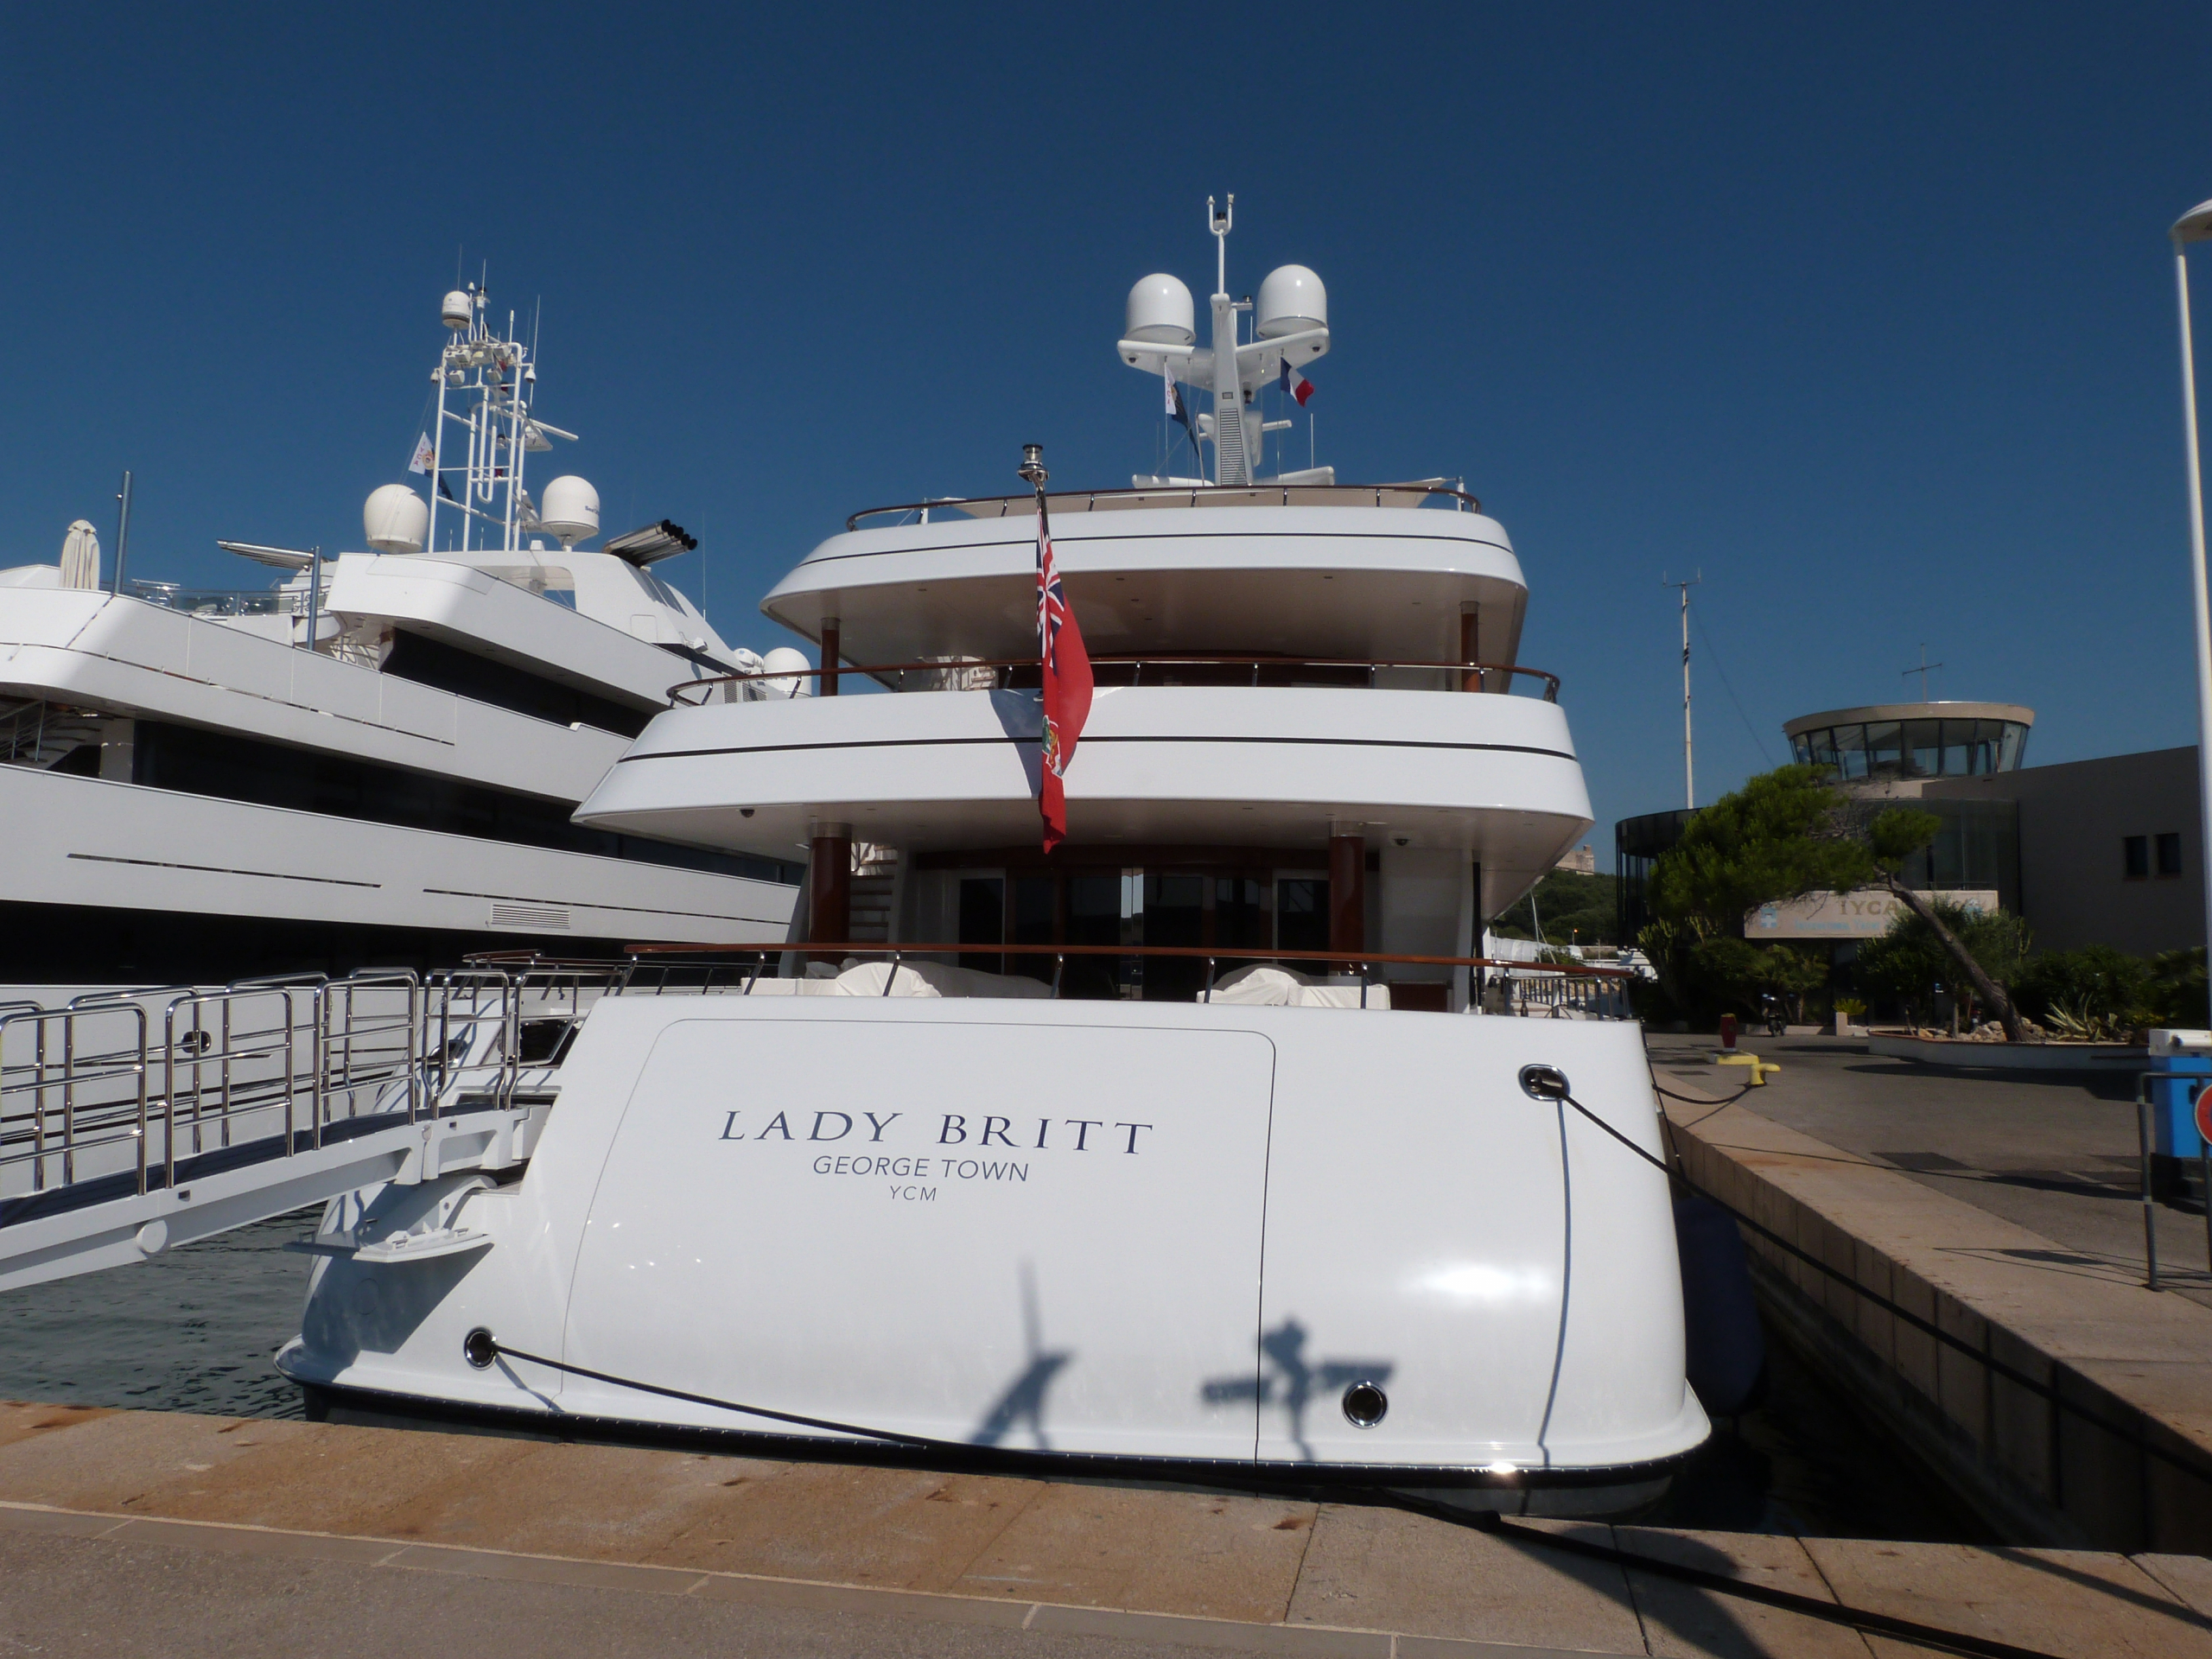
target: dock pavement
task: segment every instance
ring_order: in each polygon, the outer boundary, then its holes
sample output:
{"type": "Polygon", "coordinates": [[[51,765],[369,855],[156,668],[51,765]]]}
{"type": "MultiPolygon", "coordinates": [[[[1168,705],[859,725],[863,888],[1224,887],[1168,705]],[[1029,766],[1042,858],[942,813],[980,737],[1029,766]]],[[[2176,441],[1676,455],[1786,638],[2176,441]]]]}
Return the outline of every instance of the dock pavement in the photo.
{"type": "MultiPolygon", "coordinates": [[[[1928,1649],[1391,1507],[298,1421],[17,1404],[0,1407],[0,1654],[223,1656],[312,1652],[325,1659],[418,1651],[613,1656],[672,1654],[1135,1656],[1198,1650],[1381,1659],[1531,1659],[1567,1653],[1786,1659],[1906,1655],[1928,1649]]],[[[1621,1526],[1518,1522],[2063,1658],[2212,1659],[2212,1562],[2198,1557],[1685,1532],[1621,1526]]]]}
{"type": "Polygon", "coordinates": [[[1836,1039],[1759,1039],[1746,1046],[1782,1065],[1768,1084],[1719,1107],[1745,1072],[1710,1063],[1712,1039],[1652,1036],[1649,1051],[1677,1147],[1691,1182],[1739,1212],[1766,1314],[2012,1540],[2107,1549],[2212,1552],[2212,1304],[2203,1216],[2157,1206],[2163,1290],[2147,1288],[2132,1077],[1951,1071],[1882,1057],[1836,1039]]]}

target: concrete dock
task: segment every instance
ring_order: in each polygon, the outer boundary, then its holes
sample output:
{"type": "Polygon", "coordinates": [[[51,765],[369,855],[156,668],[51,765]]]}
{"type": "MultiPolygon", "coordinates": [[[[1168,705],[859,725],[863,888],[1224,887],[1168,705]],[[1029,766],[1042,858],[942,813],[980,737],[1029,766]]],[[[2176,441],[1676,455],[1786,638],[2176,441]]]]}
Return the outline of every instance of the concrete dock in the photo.
{"type": "MultiPolygon", "coordinates": [[[[2212,1283],[2206,1278],[2204,1218],[2161,1205],[2160,1246],[2171,1289],[2147,1290],[2131,1079],[1948,1074],[1845,1045],[1759,1041],[1784,1071],[1732,1106],[1666,1102],[1690,1179],[1765,1229],[1746,1234],[1765,1310],[1796,1344],[1848,1382],[1859,1399],[2010,1538],[2102,1548],[2212,1551],[2212,1283]]],[[[1654,1038],[1651,1054],[1661,1086],[1711,1100],[1741,1073],[1710,1064],[1710,1040],[1654,1038]]]]}
{"type": "MultiPolygon", "coordinates": [[[[278,1421],[16,1405],[0,1408],[0,1652],[111,1656],[314,1652],[326,1659],[421,1649],[564,1655],[698,1653],[1132,1655],[1198,1649],[1382,1659],[1446,1655],[1889,1656],[1925,1649],[1390,1508],[278,1421]]],[[[1554,1529],[1790,1591],[2069,1658],[2117,1655],[2212,1659],[2212,1563],[2200,1558],[1792,1538],[1553,1523],[1554,1529]]]]}

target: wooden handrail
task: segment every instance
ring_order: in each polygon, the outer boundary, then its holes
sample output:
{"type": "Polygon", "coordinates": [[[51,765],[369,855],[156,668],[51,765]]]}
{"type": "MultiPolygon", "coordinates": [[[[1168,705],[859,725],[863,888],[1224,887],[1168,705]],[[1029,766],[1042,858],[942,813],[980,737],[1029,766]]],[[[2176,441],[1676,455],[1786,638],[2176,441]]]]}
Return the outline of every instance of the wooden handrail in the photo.
{"type": "Polygon", "coordinates": [[[1179,946],[850,942],[804,942],[714,944],[645,942],[626,943],[625,952],[634,957],[719,954],[781,955],[789,952],[814,956],[858,955],[925,957],[948,954],[1182,958],[1262,963],[1304,962],[1522,969],[1600,978],[1635,978],[1634,969],[1568,963],[1537,963],[1485,957],[1319,950],[1298,950],[1229,946],[1179,946]]]}
{"type": "MultiPolygon", "coordinates": [[[[1164,653],[1094,655],[1090,659],[1094,665],[1134,665],[1139,680],[1146,665],[1251,667],[1255,682],[1263,669],[1357,669],[1372,673],[1387,669],[1454,672],[1464,677],[1463,690],[1481,691],[1480,677],[1491,674],[1533,678],[1544,683],[1543,701],[1556,703],[1560,683],[1558,674],[1519,665],[1425,660],[1376,660],[1164,653]]],[[[877,677],[897,674],[1040,667],[1037,658],[941,660],[819,668],[754,671],[684,682],[669,689],[671,706],[702,707],[701,700],[686,694],[702,692],[719,685],[758,681],[822,677],[825,673],[877,677]]]]}

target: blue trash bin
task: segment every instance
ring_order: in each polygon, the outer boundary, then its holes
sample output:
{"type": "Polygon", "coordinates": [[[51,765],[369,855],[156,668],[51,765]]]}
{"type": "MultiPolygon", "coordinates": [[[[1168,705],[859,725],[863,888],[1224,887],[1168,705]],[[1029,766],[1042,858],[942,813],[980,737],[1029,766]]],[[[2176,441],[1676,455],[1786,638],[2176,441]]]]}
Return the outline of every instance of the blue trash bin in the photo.
{"type": "Polygon", "coordinates": [[[2177,1052],[2154,1037],[2151,1060],[2153,1074],[2148,1081],[2152,1109],[2153,1153],[2179,1160],[2196,1160],[2202,1155],[2203,1143],[2196,1125],[2195,1109],[2199,1091],[2212,1077],[2212,1052],[2177,1052]]]}

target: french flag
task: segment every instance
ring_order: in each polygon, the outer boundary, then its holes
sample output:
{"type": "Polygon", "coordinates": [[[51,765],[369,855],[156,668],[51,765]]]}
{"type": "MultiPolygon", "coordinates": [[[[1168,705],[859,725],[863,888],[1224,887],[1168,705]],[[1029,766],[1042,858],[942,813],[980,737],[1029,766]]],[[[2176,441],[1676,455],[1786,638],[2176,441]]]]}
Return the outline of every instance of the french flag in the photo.
{"type": "Polygon", "coordinates": [[[1281,361],[1279,380],[1280,388],[1301,408],[1306,404],[1313,392],[1313,384],[1294,368],[1287,358],[1281,361]]]}

